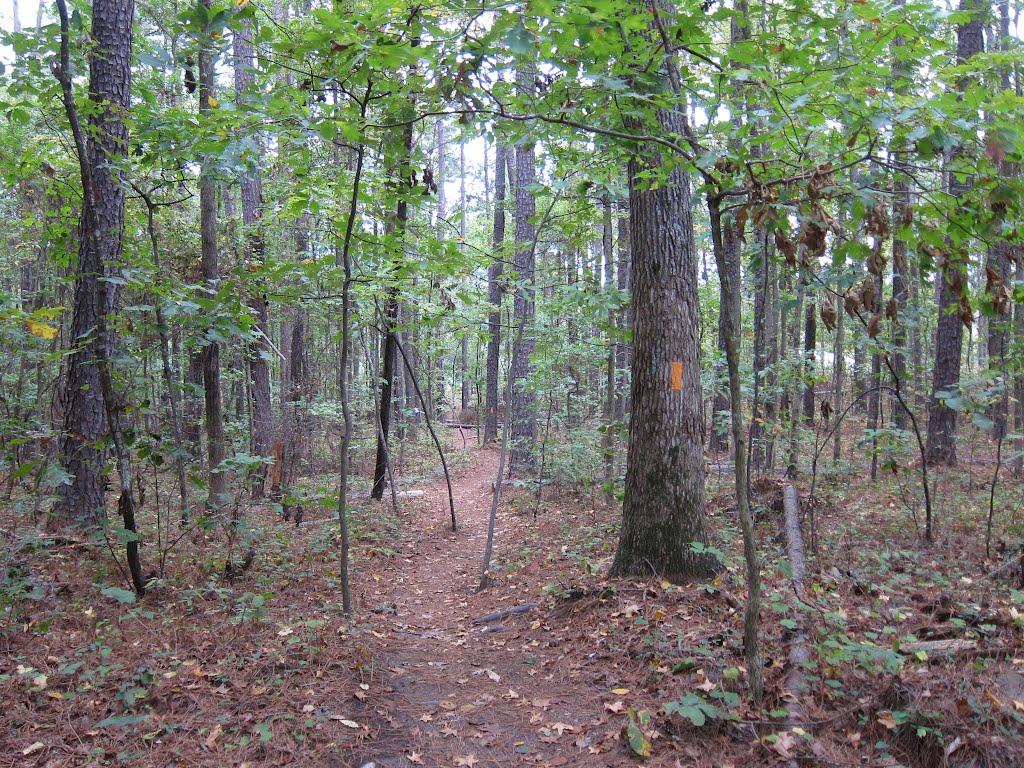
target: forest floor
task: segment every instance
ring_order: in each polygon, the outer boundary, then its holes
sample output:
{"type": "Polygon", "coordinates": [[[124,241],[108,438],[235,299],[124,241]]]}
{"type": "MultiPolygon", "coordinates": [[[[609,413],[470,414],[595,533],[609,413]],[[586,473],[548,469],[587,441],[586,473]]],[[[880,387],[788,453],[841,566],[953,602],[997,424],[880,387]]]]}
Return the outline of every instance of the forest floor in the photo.
{"type": "MultiPolygon", "coordinates": [[[[605,580],[616,537],[618,512],[593,489],[503,488],[490,587],[477,590],[499,453],[473,447],[451,455],[457,530],[450,527],[446,484],[435,472],[404,483],[397,517],[386,503],[359,503],[352,513],[354,621],[341,615],[335,520],[329,506],[310,509],[300,527],[286,523],[265,503],[248,504],[226,551],[224,528],[207,527],[144,549],[144,560],[157,571],[152,591],[138,602],[121,587],[112,545],[72,534],[48,535],[3,507],[3,591],[0,597],[0,766],[55,768],[66,765],[435,767],[680,766],[1018,766],[1024,764],[1024,600],[1011,573],[987,579],[1001,558],[984,556],[981,481],[962,472],[935,477],[942,503],[938,540],[924,545],[905,506],[906,486],[896,481],[871,482],[849,471],[820,477],[815,519],[820,553],[810,557],[806,596],[795,601],[781,537],[781,480],[764,477],[754,485],[765,583],[762,631],[766,693],[759,707],[748,703],[742,641],[743,572],[729,473],[709,476],[708,526],[725,570],[714,584],[673,585],[657,580],[605,580]],[[811,627],[811,661],[799,707],[784,686],[798,616],[811,627]],[[227,550],[236,565],[249,545],[257,552],[250,568],[229,581],[223,573],[227,550]],[[155,561],[166,550],[162,573],[155,561]]],[[[1018,541],[1021,484],[1005,483],[996,546],[1018,541]]]]}

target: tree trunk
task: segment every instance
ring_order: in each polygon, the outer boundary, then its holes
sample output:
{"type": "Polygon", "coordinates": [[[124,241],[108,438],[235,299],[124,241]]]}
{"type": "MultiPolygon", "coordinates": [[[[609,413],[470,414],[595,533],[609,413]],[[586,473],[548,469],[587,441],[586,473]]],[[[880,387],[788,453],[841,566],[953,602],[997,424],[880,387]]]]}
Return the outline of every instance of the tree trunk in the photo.
{"type": "MultiPolygon", "coordinates": [[[[605,490],[608,503],[614,502],[614,489],[615,479],[614,464],[616,443],[614,425],[616,369],[616,350],[615,311],[610,309],[607,316],[608,338],[604,408],[605,433],[603,438],[605,457],[605,490]]],[[[615,261],[612,205],[610,194],[606,193],[602,198],[602,244],[604,263],[604,283],[606,290],[610,290],[615,283],[614,266],[615,261]]]]}
{"type": "Polygon", "coordinates": [[[497,439],[499,372],[499,359],[501,335],[501,312],[503,263],[502,259],[505,234],[506,160],[507,149],[503,144],[497,144],[495,148],[494,203],[494,214],[492,243],[493,247],[493,259],[488,268],[488,297],[491,308],[488,318],[489,339],[487,349],[486,395],[485,408],[484,442],[497,439]]]}
{"type": "MultiPolygon", "coordinates": [[[[715,387],[710,424],[709,451],[723,452],[729,448],[728,434],[729,430],[727,419],[729,415],[729,406],[727,371],[725,377],[716,375],[715,387]]],[[[726,320],[723,315],[728,311],[720,305],[719,309],[718,324],[717,349],[721,357],[721,361],[725,363],[727,355],[726,320]]],[[[726,261],[728,268],[739,267],[739,260],[729,257],[726,261]]],[[[731,247],[733,238],[730,242],[725,247],[731,247]]]]}
{"type": "Polygon", "coordinates": [[[842,449],[843,415],[844,402],[846,353],[845,346],[845,321],[846,313],[841,306],[837,308],[838,316],[836,326],[836,331],[834,351],[833,404],[833,414],[837,421],[834,427],[832,457],[834,465],[838,464],[841,458],[842,449]]]}
{"type": "MultiPolygon", "coordinates": [[[[459,148],[460,172],[460,250],[464,252],[467,233],[466,184],[465,137],[460,135],[459,148]]],[[[461,378],[460,397],[461,409],[464,411],[469,408],[470,394],[469,369],[469,338],[467,330],[463,330],[461,341],[461,378]]]]}
{"type": "MultiPolygon", "coordinates": [[[[990,247],[986,267],[986,294],[993,313],[989,317],[988,353],[989,367],[1001,375],[1003,388],[990,409],[989,415],[993,423],[992,437],[1000,447],[1007,434],[1011,372],[1008,365],[1010,353],[1010,330],[1012,322],[1008,289],[1012,274],[1010,261],[1011,245],[1005,242],[997,242],[990,247]]],[[[998,3],[999,13],[999,50],[1006,52],[1010,38],[1009,0],[1002,0],[998,3]]],[[[1018,167],[1004,159],[999,164],[1000,176],[1010,184],[1018,174],[1018,167]]],[[[1001,83],[1004,91],[1011,90],[1010,69],[1003,69],[1001,83]]]]}
{"type": "MultiPolygon", "coordinates": [[[[948,244],[945,261],[938,279],[938,318],[935,336],[935,357],[927,435],[926,460],[929,465],[955,465],[957,461],[955,443],[957,423],[957,411],[947,406],[940,395],[954,393],[959,389],[963,330],[964,322],[968,322],[967,312],[971,312],[967,291],[966,271],[968,266],[967,255],[956,246],[948,244]],[[959,305],[964,315],[963,321],[956,310],[959,305]]],[[[961,0],[960,11],[972,12],[969,20],[957,27],[957,64],[962,65],[983,51],[982,4],[977,0],[961,0]]],[[[952,173],[948,176],[950,196],[959,201],[966,196],[972,185],[971,178],[963,179],[952,173]]],[[[951,160],[955,162],[960,155],[956,152],[951,160]]]]}
{"type": "Polygon", "coordinates": [[[800,431],[802,427],[800,394],[805,381],[806,359],[801,339],[801,324],[806,293],[806,275],[802,266],[796,276],[797,287],[796,304],[792,319],[790,342],[790,359],[796,370],[787,389],[790,422],[787,467],[787,476],[793,478],[797,477],[799,456],[802,440],[800,431]]]}
{"type": "MultiPolygon", "coordinates": [[[[871,356],[871,376],[869,381],[870,393],[868,397],[868,415],[867,427],[871,435],[871,459],[870,478],[877,481],[878,461],[877,446],[878,442],[876,431],[880,428],[881,404],[881,393],[879,389],[882,382],[881,371],[882,361],[880,353],[876,347],[871,356]]],[[[884,285],[881,274],[874,276],[876,298],[876,305],[879,309],[885,306],[884,293],[884,285]]],[[[882,247],[880,242],[877,247],[882,247]]]]}
{"type": "MultiPolygon", "coordinates": [[[[1018,478],[1024,475],[1024,376],[1018,375],[1014,377],[1013,391],[1016,405],[1015,431],[1018,436],[1016,443],[1016,458],[1013,463],[1014,473],[1018,478]]],[[[1014,334],[1017,345],[1024,345],[1024,303],[1016,302],[1014,308],[1014,334]]],[[[1024,283],[1024,259],[1018,258],[1016,269],[1016,280],[1024,283]]]]}
{"type": "MultiPolygon", "coordinates": [[[[380,430],[378,435],[376,459],[371,499],[382,500],[389,461],[388,438],[392,412],[392,402],[397,354],[398,288],[389,287],[382,320],[384,337],[383,344],[379,407],[380,430]]],[[[406,186],[411,182],[410,167],[413,145],[413,131],[411,123],[401,129],[399,151],[400,159],[396,164],[401,181],[395,219],[395,232],[398,242],[403,242],[409,218],[406,186]]],[[[401,261],[401,250],[396,255],[392,269],[397,268],[401,261]]]]}
{"type": "MultiPolygon", "coordinates": [[[[515,227],[516,249],[515,263],[517,288],[514,301],[514,317],[517,324],[525,319],[525,328],[522,343],[517,346],[510,373],[513,380],[513,394],[507,417],[511,419],[511,441],[509,473],[513,476],[522,476],[532,474],[534,466],[535,421],[533,411],[533,395],[526,385],[530,371],[530,359],[535,347],[534,317],[535,253],[536,227],[532,220],[536,210],[532,186],[535,181],[534,143],[530,137],[515,145],[516,176],[515,187],[515,227]]],[[[534,66],[527,64],[521,66],[517,74],[517,81],[521,92],[528,95],[533,93],[534,66]]]]}
{"type": "MultiPolygon", "coordinates": [[[[260,336],[249,345],[247,352],[251,420],[250,451],[252,455],[267,458],[271,455],[273,418],[271,410],[270,367],[269,363],[271,351],[266,339],[269,334],[268,302],[262,286],[258,284],[250,287],[248,304],[255,319],[256,331],[260,336]]],[[[242,215],[245,239],[245,260],[255,267],[261,266],[264,258],[264,239],[262,229],[262,184],[259,167],[261,152],[256,169],[244,174],[240,179],[242,215]]],[[[246,99],[246,92],[254,83],[253,68],[255,64],[251,22],[246,20],[234,36],[236,100],[246,99]]],[[[263,496],[267,464],[252,473],[250,488],[256,498],[263,496]]]]}
{"type": "MultiPolygon", "coordinates": [[[[892,367],[894,376],[899,380],[893,384],[903,392],[908,392],[908,374],[906,357],[907,339],[907,330],[905,318],[909,304],[908,300],[910,279],[907,252],[907,242],[900,236],[899,229],[908,225],[912,213],[910,187],[906,179],[900,175],[894,185],[893,210],[893,227],[894,237],[892,245],[893,265],[893,300],[896,304],[897,318],[892,323],[891,329],[892,347],[892,367]]],[[[908,415],[893,396],[893,422],[896,429],[905,430],[909,427],[908,415]]],[[[902,155],[894,153],[894,163],[898,168],[902,162],[902,155]]]]}
{"type": "MultiPolygon", "coordinates": [[[[219,468],[227,454],[226,438],[224,429],[220,373],[220,344],[210,341],[203,350],[203,374],[207,440],[208,484],[209,493],[207,504],[211,509],[220,509],[228,500],[228,474],[219,468]]],[[[207,284],[207,291],[213,297],[216,293],[216,283],[220,278],[217,236],[217,184],[212,163],[205,159],[202,163],[200,186],[201,277],[207,284]]],[[[199,55],[199,106],[200,118],[203,123],[213,108],[215,79],[213,47],[210,41],[204,39],[199,55]]],[[[211,6],[211,0],[200,0],[208,10],[211,6]]]]}
{"type": "Polygon", "coordinates": [[[767,435],[768,403],[771,396],[766,390],[767,384],[768,346],[770,337],[768,331],[771,292],[770,281],[770,261],[763,227],[757,227],[754,231],[753,241],[757,252],[755,258],[756,267],[753,273],[754,313],[753,321],[754,325],[753,356],[754,394],[749,438],[750,450],[750,468],[762,473],[767,467],[767,435]]]}
{"type": "MultiPolygon", "coordinates": [[[[105,516],[105,481],[103,473],[109,453],[103,442],[110,428],[103,398],[100,367],[113,358],[114,334],[106,328],[105,317],[113,317],[120,301],[119,283],[99,281],[114,276],[121,261],[124,224],[125,188],[116,164],[127,156],[128,130],[123,118],[129,109],[134,3],[109,0],[94,0],[89,61],[89,100],[96,108],[89,111],[88,128],[80,138],[80,163],[85,193],[82,203],[82,236],[79,248],[71,329],[72,352],[69,356],[63,393],[64,419],[61,441],[61,461],[72,482],[60,486],[59,495],[51,513],[54,523],[72,522],[93,525],[105,516]]],[[[62,63],[54,70],[67,91],[69,119],[75,112],[66,63],[62,63]]]]}
{"type": "MultiPolygon", "coordinates": [[[[99,107],[90,119],[88,141],[79,120],[70,70],[70,24],[66,2],[57,0],[61,31],[59,60],[52,69],[60,84],[65,108],[78,154],[83,196],[82,237],[90,244],[83,249],[93,252],[101,270],[114,269],[121,256],[124,216],[124,188],[113,201],[100,201],[101,189],[97,187],[96,171],[110,167],[112,158],[125,158],[128,134],[122,114],[127,110],[131,75],[131,45],[134,5],[99,1],[93,5],[92,34],[96,45],[90,52],[90,99],[99,107]],[[111,143],[115,136],[122,140],[111,143]]],[[[140,540],[137,534],[131,456],[120,421],[123,409],[113,384],[111,362],[115,338],[107,323],[119,303],[114,282],[97,279],[96,284],[96,326],[93,332],[99,341],[94,362],[98,372],[103,410],[115,456],[120,490],[118,507],[126,537],[126,557],[132,585],[138,595],[145,593],[140,556],[140,540]]],[[[107,186],[118,180],[110,173],[103,178],[107,186]]]]}
{"type": "Polygon", "coordinates": [[[806,428],[812,425],[815,418],[815,388],[814,379],[816,375],[817,309],[813,294],[808,295],[805,311],[804,334],[805,382],[802,399],[802,419],[806,428]]]}
{"type": "Polygon", "coordinates": [[[615,421],[620,424],[625,424],[629,410],[629,384],[631,361],[631,343],[627,340],[627,336],[632,327],[632,303],[629,297],[631,293],[631,266],[629,224],[628,212],[619,215],[617,224],[618,238],[617,286],[621,294],[627,297],[628,304],[619,311],[616,319],[617,329],[616,358],[616,388],[615,421]]]}
{"type": "MultiPolygon", "coordinates": [[[[611,573],[618,576],[658,574],[677,583],[712,577],[721,568],[712,555],[692,549],[691,544],[706,545],[704,514],[704,473],[697,281],[690,180],[685,170],[675,165],[665,183],[651,189],[645,177],[663,164],[659,152],[647,146],[642,154],[634,155],[628,163],[633,290],[634,347],[633,354],[632,411],[621,534],[611,573]]],[[[684,115],[678,111],[658,111],[661,131],[678,136],[685,133],[684,115]]]]}

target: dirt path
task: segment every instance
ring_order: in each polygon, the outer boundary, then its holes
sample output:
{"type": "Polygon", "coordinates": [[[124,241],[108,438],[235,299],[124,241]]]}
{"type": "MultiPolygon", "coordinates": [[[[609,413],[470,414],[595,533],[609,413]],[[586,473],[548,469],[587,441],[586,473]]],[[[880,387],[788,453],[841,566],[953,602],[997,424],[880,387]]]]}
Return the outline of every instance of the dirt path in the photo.
{"type": "MultiPolygon", "coordinates": [[[[601,702],[609,695],[609,680],[561,654],[559,635],[548,631],[546,611],[541,606],[486,625],[474,624],[474,620],[509,608],[543,601],[538,586],[541,573],[502,577],[488,591],[476,592],[499,453],[495,450],[476,450],[452,480],[459,527],[455,533],[449,528],[447,491],[443,479],[424,490],[424,496],[404,501],[402,524],[406,539],[395,556],[385,561],[364,581],[378,585],[361,600],[375,611],[372,620],[381,651],[367,698],[382,719],[380,734],[356,757],[355,767],[372,763],[378,768],[395,768],[418,765],[457,768],[461,766],[614,766],[631,764],[622,754],[592,754],[589,746],[616,738],[617,732],[601,702]]],[[[533,536],[531,515],[514,515],[502,508],[497,519],[495,555],[506,559],[533,536]]]]}

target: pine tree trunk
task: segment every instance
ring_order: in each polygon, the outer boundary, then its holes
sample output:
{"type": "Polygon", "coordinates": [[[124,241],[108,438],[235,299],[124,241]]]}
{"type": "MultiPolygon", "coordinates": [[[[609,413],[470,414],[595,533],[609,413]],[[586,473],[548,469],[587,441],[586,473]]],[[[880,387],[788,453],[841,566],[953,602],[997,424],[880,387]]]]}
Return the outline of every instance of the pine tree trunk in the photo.
{"type": "MultiPolygon", "coordinates": [[[[955,465],[957,460],[955,442],[957,423],[957,410],[946,406],[940,394],[957,392],[959,388],[964,324],[956,310],[966,293],[966,255],[960,252],[959,247],[950,244],[947,249],[946,261],[938,278],[938,318],[935,336],[935,356],[927,435],[926,460],[929,465],[955,465]]],[[[984,7],[979,0],[962,0],[960,10],[972,12],[969,20],[957,27],[957,64],[962,65],[974,56],[983,53],[983,35],[982,16],[984,7]]],[[[971,180],[959,178],[954,174],[949,174],[949,193],[958,201],[964,198],[971,188],[971,180]]],[[[969,301],[963,307],[970,312],[969,301]]]]}
{"type": "MultiPolygon", "coordinates": [[[[704,470],[699,338],[700,315],[697,294],[696,255],[691,207],[690,178],[682,168],[675,166],[664,183],[650,189],[644,176],[662,165],[660,153],[650,148],[629,160],[630,230],[632,256],[634,344],[633,355],[632,410],[621,533],[611,575],[651,575],[651,571],[678,583],[712,576],[720,569],[714,556],[693,550],[690,543],[707,544],[704,519],[704,470]]],[[[674,135],[684,134],[684,117],[679,111],[659,111],[661,130],[674,135]]]]}
{"type": "Polygon", "coordinates": [[[845,388],[845,322],[846,312],[838,308],[834,353],[833,406],[833,415],[838,420],[834,428],[832,458],[835,465],[841,460],[843,422],[842,418],[844,405],[843,393],[845,388]]]}
{"type": "MultiPolygon", "coordinates": [[[[460,175],[460,250],[464,251],[467,234],[467,225],[468,213],[466,207],[466,174],[465,137],[460,137],[459,147],[460,175]]],[[[466,411],[469,407],[470,397],[469,367],[469,340],[468,333],[464,331],[461,340],[461,371],[460,402],[462,411],[466,411]]]]}
{"type": "MultiPolygon", "coordinates": [[[[715,390],[710,421],[709,451],[724,452],[730,447],[728,438],[729,428],[727,420],[729,407],[727,378],[716,374],[715,390]]],[[[718,324],[717,347],[722,363],[725,363],[727,342],[725,334],[725,321],[723,317],[723,309],[720,305],[719,310],[718,324]]],[[[734,260],[730,259],[728,263],[732,264],[734,260]]]]}
{"type": "MultiPolygon", "coordinates": [[[[872,480],[877,480],[878,462],[877,446],[878,442],[875,432],[880,428],[881,406],[881,393],[879,388],[882,382],[881,371],[882,364],[881,355],[878,351],[874,351],[871,357],[871,374],[869,384],[871,391],[868,397],[868,415],[867,428],[871,435],[871,461],[870,476],[872,480]]],[[[881,309],[885,304],[883,292],[884,286],[881,274],[874,276],[876,299],[877,306],[881,309]]]]}
{"type": "Polygon", "coordinates": [[[816,375],[817,319],[817,309],[812,293],[807,298],[807,305],[805,309],[804,335],[805,383],[802,399],[802,418],[805,427],[810,427],[815,419],[815,387],[813,379],[816,375]]]}
{"type": "MultiPolygon", "coordinates": [[[[104,402],[99,368],[114,357],[114,334],[106,328],[105,317],[113,317],[119,304],[120,288],[116,282],[99,283],[101,278],[113,276],[121,263],[124,225],[125,187],[115,162],[127,156],[128,130],[123,118],[129,109],[134,3],[94,0],[89,61],[89,101],[94,105],[82,140],[85,156],[79,158],[86,192],[82,204],[82,237],[79,247],[70,338],[74,350],[69,356],[63,392],[64,418],[61,442],[61,462],[72,481],[59,487],[59,496],[50,514],[54,524],[72,522],[93,525],[105,517],[105,467],[109,453],[103,442],[110,428],[104,402]]],[[[71,76],[57,65],[58,79],[71,76]]]]}
{"type": "MultiPolygon", "coordinates": [[[[377,441],[377,450],[371,498],[377,500],[382,499],[389,460],[389,450],[388,439],[393,407],[393,394],[398,351],[397,345],[398,289],[392,286],[388,291],[383,312],[384,336],[379,406],[380,428],[377,441]]],[[[411,181],[410,167],[413,145],[413,129],[410,123],[401,130],[398,167],[403,187],[411,181]]],[[[396,208],[395,229],[398,241],[403,243],[409,218],[408,203],[405,197],[406,190],[402,188],[396,208]]],[[[400,262],[401,252],[395,254],[394,269],[400,262]]]]}
{"type": "MultiPolygon", "coordinates": [[[[203,374],[207,440],[208,482],[209,494],[207,504],[212,509],[220,509],[228,500],[228,474],[219,469],[227,454],[226,438],[224,429],[220,371],[220,345],[216,342],[209,342],[203,352],[203,374]]],[[[215,285],[220,276],[217,236],[217,184],[211,163],[204,159],[200,183],[200,221],[202,277],[211,296],[216,293],[215,285]]],[[[214,60],[211,43],[205,40],[199,55],[199,105],[200,119],[204,121],[213,108],[214,90],[214,60]]],[[[211,0],[200,0],[208,10],[211,6],[211,0]]]]}
{"type": "MultiPolygon", "coordinates": [[[[1016,442],[1016,458],[1013,464],[1015,474],[1018,478],[1024,475],[1024,376],[1018,375],[1014,377],[1013,390],[1016,407],[1015,431],[1018,436],[1016,442]]],[[[1019,349],[1024,343],[1024,303],[1016,302],[1014,306],[1014,337],[1019,349]]],[[[1024,283],[1024,259],[1018,257],[1016,271],[1016,280],[1024,283]]]]}
{"type": "Polygon", "coordinates": [[[499,359],[501,336],[501,311],[502,289],[501,280],[503,269],[502,255],[505,236],[506,159],[507,149],[503,144],[496,144],[495,151],[493,243],[494,258],[488,268],[488,297],[491,308],[488,318],[489,339],[487,349],[485,420],[483,439],[485,443],[498,438],[498,413],[499,359]]]}
{"type": "MultiPolygon", "coordinates": [[[[270,457],[273,420],[271,408],[270,372],[270,348],[266,341],[269,331],[268,301],[261,285],[251,286],[248,303],[255,319],[256,331],[262,336],[249,345],[247,352],[249,380],[249,401],[251,416],[250,451],[253,456],[270,457]]],[[[259,167],[241,176],[241,193],[242,219],[245,232],[245,260],[255,266],[262,265],[264,255],[262,182],[259,167]]],[[[254,81],[253,69],[255,65],[251,22],[245,21],[234,37],[236,99],[242,100],[254,81]]],[[[250,488],[256,498],[263,496],[267,465],[263,466],[252,474],[250,488]]]]}
{"type": "MultiPolygon", "coordinates": [[[[631,362],[631,344],[626,337],[632,326],[632,300],[628,298],[629,303],[617,314],[616,372],[616,388],[615,421],[619,424],[625,424],[629,411],[629,386],[631,362]]],[[[619,216],[617,225],[618,243],[617,287],[622,294],[629,297],[632,289],[631,280],[631,264],[628,212],[619,216]]]]}
{"type": "MultiPolygon", "coordinates": [[[[1007,437],[1011,373],[1008,366],[1010,355],[1010,331],[1012,323],[1012,314],[1010,310],[1009,291],[1012,273],[1010,260],[1011,246],[1005,242],[999,242],[990,247],[986,267],[987,286],[986,291],[993,313],[989,318],[988,355],[990,368],[1001,374],[1004,388],[990,408],[989,416],[993,421],[992,438],[999,444],[1007,437]]],[[[1009,0],[1002,0],[998,3],[999,15],[999,50],[1006,52],[1010,38],[1009,0]]],[[[999,164],[1000,176],[1012,184],[1018,173],[1018,167],[1004,159],[999,164]]],[[[1002,71],[1001,84],[1004,91],[1009,91],[1012,85],[1009,68],[1002,71]]]]}
{"type": "MultiPolygon", "coordinates": [[[[907,242],[899,236],[899,229],[907,224],[912,214],[910,185],[901,175],[894,184],[893,210],[893,227],[894,237],[892,245],[893,265],[893,299],[896,305],[897,319],[892,322],[891,337],[892,348],[891,363],[894,376],[897,380],[892,384],[905,394],[910,389],[909,385],[906,352],[908,338],[905,318],[908,308],[909,285],[910,279],[907,252],[907,242]]],[[[908,416],[896,398],[892,397],[893,422],[896,429],[907,430],[909,426],[908,416]]],[[[894,152],[894,163],[898,168],[902,161],[902,156],[894,152]]]]}
{"type": "Polygon", "coordinates": [[[800,433],[801,423],[801,410],[800,403],[802,390],[806,368],[806,357],[802,348],[801,329],[806,291],[805,272],[802,267],[796,277],[797,284],[796,305],[793,315],[790,333],[790,349],[791,361],[795,368],[794,375],[787,389],[787,399],[789,407],[789,431],[787,469],[787,476],[793,478],[797,477],[799,454],[802,442],[800,433]]]}
{"type": "MultiPolygon", "coordinates": [[[[515,263],[517,288],[515,294],[513,310],[515,325],[525,322],[522,342],[517,346],[510,373],[513,379],[512,400],[507,414],[511,421],[510,438],[509,473],[513,477],[532,474],[535,464],[534,448],[535,434],[535,420],[533,410],[533,394],[527,387],[527,379],[530,373],[530,359],[535,347],[534,315],[535,257],[536,227],[532,220],[536,212],[536,204],[531,188],[536,178],[533,140],[527,137],[515,146],[516,179],[515,184],[515,228],[516,250],[515,263]]],[[[517,82],[522,93],[533,94],[534,67],[526,63],[517,73],[517,82]]]]}
{"type": "MultiPolygon", "coordinates": [[[[615,433],[614,426],[616,366],[615,313],[610,309],[607,316],[608,338],[604,406],[605,433],[603,437],[603,449],[605,453],[605,487],[606,497],[610,503],[614,500],[615,433]]],[[[606,193],[602,198],[602,244],[604,263],[604,284],[609,291],[615,283],[614,266],[615,261],[612,204],[610,194],[606,193]]]]}
{"type": "Polygon", "coordinates": [[[759,252],[756,258],[757,267],[754,273],[754,314],[753,371],[755,379],[755,396],[753,402],[749,441],[751,447],[750,464],[753,471],[762,472],[768,469],[768,432],[766,425],[770,418],[770,403],[773,395],[767,391],[768,379],[767,374],[769,350],[773,343],[769,330],[770,317],[773,311],[771,299],[771,276],[770,261],[763,228],[759,227],[754,230],[754,243],[759,252]]]}

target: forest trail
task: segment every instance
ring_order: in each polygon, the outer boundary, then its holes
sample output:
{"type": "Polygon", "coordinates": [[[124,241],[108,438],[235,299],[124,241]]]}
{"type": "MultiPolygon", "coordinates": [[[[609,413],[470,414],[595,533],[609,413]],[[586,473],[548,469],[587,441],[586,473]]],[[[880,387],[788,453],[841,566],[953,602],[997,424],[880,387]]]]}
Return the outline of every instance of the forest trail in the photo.
{"type": "MultiPolygon", "coordinates": [[[[520,578],[498,577],[489,589],[477,592],[499,451],[485,448],[470,452],[468,463],[457,470],[452,480],[459,529],[450,531],[447,488],[443,476],[424,490],[424,496],[403,500],[401,550],[358,581],[375,586],[360,596],[363,605],[370,609],[378,653],[366,703],[373,703],[381,720],[379,734],[359,751],[353,765],[396,768],[419,765],[449,768],[521,765],[544,766],[615,766],[632,764],[624,754],[589,754],[588,745],[616,738],[618,731],[600,702],[607,688],[584,676],[581,661],[565,657],[558,638],[546,631],[544,607],[534,608],[482,626],[473,620],[514,607],[543,601],[536,578],[545,574],[519,574],[520,578]]],[[[495,559],[507,560],[535,534],[536,525],[530,512],[513,513],[503,501],[495,525],[495,559]]]]}

